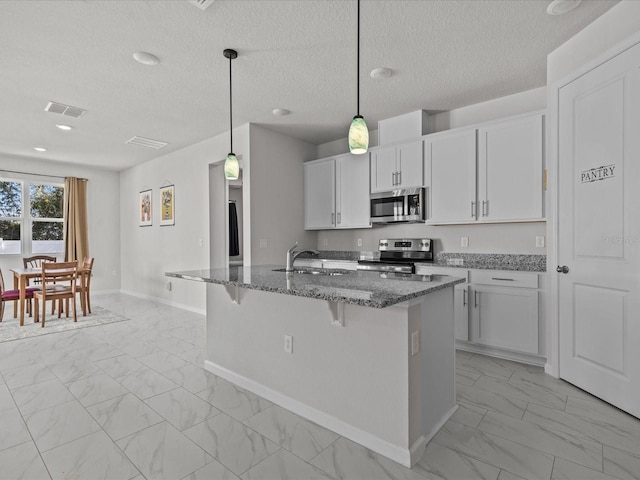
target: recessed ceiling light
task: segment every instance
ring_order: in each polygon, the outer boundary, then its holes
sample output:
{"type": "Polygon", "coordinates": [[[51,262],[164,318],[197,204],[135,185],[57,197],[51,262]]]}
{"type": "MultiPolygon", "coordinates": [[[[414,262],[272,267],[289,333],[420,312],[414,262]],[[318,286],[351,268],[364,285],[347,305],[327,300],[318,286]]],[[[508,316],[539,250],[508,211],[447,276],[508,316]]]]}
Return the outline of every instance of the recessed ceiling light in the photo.
{"type": "Polygon", "coordinates": [[[377,68],[373,70],[372,70],[370,74],[371,77],[375,79],[384,78],[388,78],[392,75],[392,71],[388,68],[377,68]]]}
{"type": "Polygon", "coordinates": [[[548,14],[553,16],[560,15],[567,13],[573,10],[578,7],[582,0],[553,0],[548,6],[546,10],[548,14]]]}
{"type": "Polygon", "coordinates": [[[291,113],[289,110],[281,108],[277,108],[272,111],[273,115],[278,116],[285,116],[291,113]]]}
{"type": "Polygon", "coordinates": [[[61,130],[65,131],[69,131],[72,130],[73,127],[69,126],[70,125],[60,124],[56,124],[56,127],[61,130]]]}
{"type": "Polygon", "coordinates": [[[34,147],[34,150],[40,152],[46,152],[47,150],[46,148],[42,147],[34,147]]]}
{"type": "Polygon", "coordinates": [[[151,66],[156,65],[160,63],[160,59],[156,56],[150,53],[146,52],[135,52],[132,57],[137,61],[142,64],[151,66]]]}

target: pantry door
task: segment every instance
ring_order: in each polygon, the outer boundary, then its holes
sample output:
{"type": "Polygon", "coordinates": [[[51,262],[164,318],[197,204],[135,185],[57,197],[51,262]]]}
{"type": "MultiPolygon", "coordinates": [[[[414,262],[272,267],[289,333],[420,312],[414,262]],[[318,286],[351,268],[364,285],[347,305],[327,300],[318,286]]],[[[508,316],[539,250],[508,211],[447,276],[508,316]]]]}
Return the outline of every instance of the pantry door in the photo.
{"type": "Polygon", "coordinates": [[[559,173],[558,216],[558,292],[560,348],[559,369],[561,378],[640,418],[640,110],[640,43],[614,57],[558,90],[558,169],[559,173]]]}

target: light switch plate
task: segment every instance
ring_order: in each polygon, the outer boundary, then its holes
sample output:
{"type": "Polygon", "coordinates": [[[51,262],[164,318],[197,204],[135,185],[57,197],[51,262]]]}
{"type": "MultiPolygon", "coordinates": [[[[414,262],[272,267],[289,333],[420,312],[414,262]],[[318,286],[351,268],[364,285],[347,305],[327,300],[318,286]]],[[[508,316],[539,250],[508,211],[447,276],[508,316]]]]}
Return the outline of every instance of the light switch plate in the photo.
{"type": "Polygon", "coordinates": [[[543,236],[536,236],[536,247],[543,248],[545,245],[545,237],[543,236]]]}
{"type": "Polygon", "coordinates": [[[469,245],[469,238],[467,237],[461,237],[461,247],[468,247],[469,245]]]}

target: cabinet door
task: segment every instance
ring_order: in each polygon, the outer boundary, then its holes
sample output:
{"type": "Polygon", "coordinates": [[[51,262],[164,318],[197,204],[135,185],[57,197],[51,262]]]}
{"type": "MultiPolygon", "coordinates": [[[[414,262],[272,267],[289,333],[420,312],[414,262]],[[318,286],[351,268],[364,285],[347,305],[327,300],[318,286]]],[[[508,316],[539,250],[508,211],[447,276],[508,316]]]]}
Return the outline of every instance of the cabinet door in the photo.
{"type": "Polygon", "coordinates": [[[536,115],[494,124],[479,129],[479,164],[478,171],[479,201],[478,216],[481,221],[538,219],[543,217],[543,115],[536,115]]]}
{"type": "Polygon", "coordinates": [[[479,344],[533,354],[539,354],[538,335],[538,291],[534,290],[518,288],[507,288],[478,285],[472,285],[470,300],[472,330],[471,335],[471,341],[479,344]]]}
{"type": "Polygon", "coordinates": [[[469,296],[469,285],[465,283],[461,284],[455,285],[454,290],[454,320],[455,336],[456,340],[469,341],[469,302],[468,304],[469,296]]]}
{"type": "Polygon", "coordinates": [[[428,171],[427,176],[430,180],[427,196],[430,200],[430,217],[427,223],[454,223],[475,221],[477,212],[476,203],[476,130],[472,129],[450,134],[441,135],[425,141],[425,151],[426,163],[428,171]]]}
{"type": "Polygon", "coordinates": [[[423,187],[423,155],[422,140],[396,146],[396,161],[399,174],[396,178],[397,183],[395,188],[400,188],[423,187]]]}
{"type": "Polygon", "coordinates": [[[397,170],[396,163],[396,146],[389,147],[380,147],[371,151],[371,193],[389,191],[398,188],[396,185],[397,170]]]}
{"type": "Polygon", "coordinates": [[[305,229],[316,229],[333,228],[335,224],[335,159],[327,159],[318,161],[308,162],[304,164],[304,186],[305,208],[305,229]]]}
{"type": "Polygon", "coordinates": [[[336,159],[336,219],[335,224],[337,228],[370,227],[369,170],[369,153],[361,155],[344,154],[336,159]]]}

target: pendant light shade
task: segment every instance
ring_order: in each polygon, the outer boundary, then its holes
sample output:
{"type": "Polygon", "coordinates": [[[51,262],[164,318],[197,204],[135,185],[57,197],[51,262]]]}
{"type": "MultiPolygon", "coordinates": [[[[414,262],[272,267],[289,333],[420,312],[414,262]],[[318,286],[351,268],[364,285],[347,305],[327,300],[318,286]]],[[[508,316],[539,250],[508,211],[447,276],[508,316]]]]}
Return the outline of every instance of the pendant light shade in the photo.
{"type": "Polygon", "coordinates": [[[365,121],[363,117],[357,114],[353,119],[350,126],[348,138],[350,152],[353,154],[363,154],[367,152],[369,141],[369,132],[365,121]]]}
{"type": "Polygon", "coordinates": [[[230,152],[227,156],[225,160],[224,169],[225,178],[229,180],[237,180],[239,177],[239,163],[237,158],[234,153],[230,152]]]}
{"type": "Polygon", "coordinates": [[[360,0],[357,0],[357,114],[353,119],[349,131],[348,139],[350,152],[353,154],[363,154],[367,152],[369,143],[369,135],[368,128],[364,119],[360,114],[359,110],[360,100],[360,15],[360,0]]]}
{"type": "Polygon", "coordinates": [[[237,180],[239,177],[239,163],[237,158],[233,151],[233,134],[232,127],[233,129],[232,118],[232,69],[231,65],[233,59],[237,58],[238,55],[236,51],[232,49],[225,49],[223,52],[224,57],[229,59],[229,100],[230,108],[229,112],[230,124],[230,152],[227,156],[224,165],[224,175],[227,180],[237,180]]]}

